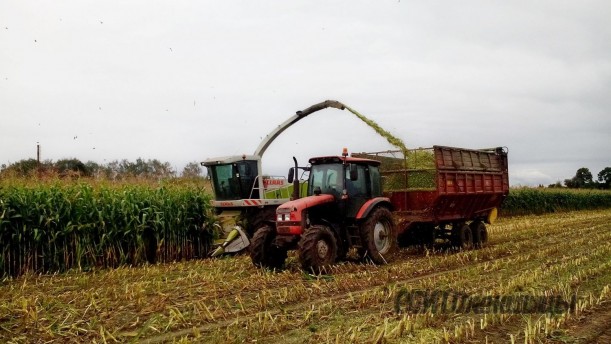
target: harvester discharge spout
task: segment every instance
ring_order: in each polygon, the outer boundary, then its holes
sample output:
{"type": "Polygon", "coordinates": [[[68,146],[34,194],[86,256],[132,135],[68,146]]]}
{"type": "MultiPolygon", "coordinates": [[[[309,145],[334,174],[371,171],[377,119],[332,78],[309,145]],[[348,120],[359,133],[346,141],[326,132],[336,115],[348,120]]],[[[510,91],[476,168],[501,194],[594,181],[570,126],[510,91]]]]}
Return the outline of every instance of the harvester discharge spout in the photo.
{"type": "Polygon", "coordinates": [[[332,100],[327,100],[320,103],[311,106],[303,110],[299,111],[294,115],[284,122],[278,126],[269,134],[264,138],[255,151],[253,155],[261,157],[265,152],[271,143],[285,130],[300,120],[313,113],[330,107],[335,108],[342,110],[346,109],[347,106],[338,101],[332,100]]]}
{"type": "Polygon", "coordinates": [[[336,108],[341,110],[345,110],[346,106],[340,102],[333,100],[328,100],[311,106],[306,109],[299,111],[296,112],[296,115],[303,117],[308,115],[314,112],[330,107],[336,108]]]}

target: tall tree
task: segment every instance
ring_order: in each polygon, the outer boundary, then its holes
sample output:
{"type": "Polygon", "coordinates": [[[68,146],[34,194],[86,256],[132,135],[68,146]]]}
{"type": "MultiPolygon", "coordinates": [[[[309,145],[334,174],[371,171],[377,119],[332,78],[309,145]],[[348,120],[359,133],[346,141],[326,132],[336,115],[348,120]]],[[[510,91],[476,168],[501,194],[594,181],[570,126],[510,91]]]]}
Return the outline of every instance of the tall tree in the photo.
{"type": "Polygon", "coordinates": [[[86,165],[76,158],[70,159],[63,159],[59,160],[54,164],[57,171],[61,174],[66,174],[70,172],[78,173],[84,176],[91,176],[90,170],[87,169],[86,165]]]}
{"type": "Polygon", "coordinates": [[[577,170],[576,174],[573,178],[565,180],[565,185],[570,188],[585,188],[594,186],[593,177],[591,173],[588,168],[582,167],[577,170]]]}
{"type": "Polygon", "coordinates": [[[189,178],[194,178],[201,177],[203,171],[201,165],[197,162],[189,162],[184,168],[181,174],[182,177],[189,178]]]}
{"type": "Polygon", "coordinates": [[[607,189],[611,189],[611,167],[606,167],[598,173],[598,181],[601,182],[603,188],[607,189]]]}
{"type": "Polygon", "coordinates": [[[19,175],[24,176],[28,175],[32,173],[37,170],[38,163],[36,159],[25,159],[14,163],[10,166],[10,168],[17,172],[19,175]]]}

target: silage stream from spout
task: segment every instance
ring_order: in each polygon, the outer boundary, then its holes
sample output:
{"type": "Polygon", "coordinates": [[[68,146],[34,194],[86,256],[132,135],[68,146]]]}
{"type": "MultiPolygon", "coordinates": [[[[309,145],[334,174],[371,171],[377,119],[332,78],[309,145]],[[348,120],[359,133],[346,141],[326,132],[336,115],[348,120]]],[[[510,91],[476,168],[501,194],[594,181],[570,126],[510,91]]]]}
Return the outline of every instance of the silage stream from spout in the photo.
{"type": "Polygon", "coordinates": [[[381,127],[374,121],[361,114],[355,110],[347,106],[344,107],[351,112],[360,119],[373,129],[380,135],[386,139],[390,144],[401,149],[404,154],[408,153],[407,152],[407,148],[402,140],[396,137],[381,127]]]}

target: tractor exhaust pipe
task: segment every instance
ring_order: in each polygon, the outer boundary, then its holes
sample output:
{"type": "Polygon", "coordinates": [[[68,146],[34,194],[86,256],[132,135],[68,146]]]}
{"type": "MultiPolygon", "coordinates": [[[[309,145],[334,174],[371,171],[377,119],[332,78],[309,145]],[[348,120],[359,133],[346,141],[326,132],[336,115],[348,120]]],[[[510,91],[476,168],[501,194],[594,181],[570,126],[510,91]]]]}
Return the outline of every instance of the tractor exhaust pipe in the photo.
{"type": "Polygon", "coordinates": [[[292,172],[293,182],[293,193],[291,198],[292,200],[299,199],[300,195],[299,188],[299,182],[297,174],[298,174],[298,164],[297,160],[294,156],[293,158],[294,162],[294,167],[291,172],[292,172]]]}

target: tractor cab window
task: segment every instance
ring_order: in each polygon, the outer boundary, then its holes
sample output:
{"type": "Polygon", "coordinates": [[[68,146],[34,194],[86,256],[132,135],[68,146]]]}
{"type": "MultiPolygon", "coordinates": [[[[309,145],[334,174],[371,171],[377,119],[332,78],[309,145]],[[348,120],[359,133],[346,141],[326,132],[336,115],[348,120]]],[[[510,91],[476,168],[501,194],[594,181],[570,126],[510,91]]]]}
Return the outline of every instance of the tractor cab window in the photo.
{"type": "Polygon", "coordinates": [[[358,178],[354,181],[350,180],[350,169],[347,167],[345,176],[346,180],[346,187],[347,193],[349,197],[368,197],[367,180],[368,166],[364,165],[356,165],[358,178]]]}
{"type": "Polygon", "coordinates": [[[308,190],[308,195],[314,195],[317,188],[319,188],[322,194],[331,194],[337,197],[339,197],[343,188],[343,166],[340,164],[321,164],[319,165],[313,165],[310,172],[308,190]]]}
{"type": "Polygon", "coordinates": [[[254,189],[256,180],[258,173],[257,162],[247,160],[228,164],[208,166],[217,200],[232,200],[254,198],[258,198],[259,194],[258,190],[254,189]]]}
{"type": "Polygon", "coordinates": [[[377,166],[370,166],[368,167],[370,176],[372,193],[371,197],[378,197],[382,196],[381,176],[380,174],[379,167],[377,166]]]}

